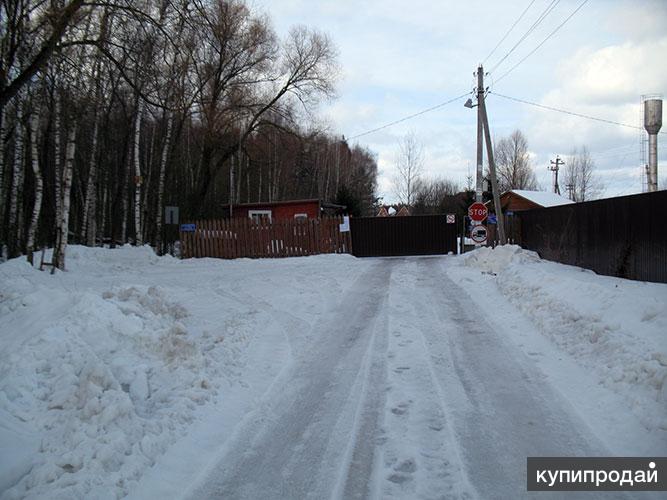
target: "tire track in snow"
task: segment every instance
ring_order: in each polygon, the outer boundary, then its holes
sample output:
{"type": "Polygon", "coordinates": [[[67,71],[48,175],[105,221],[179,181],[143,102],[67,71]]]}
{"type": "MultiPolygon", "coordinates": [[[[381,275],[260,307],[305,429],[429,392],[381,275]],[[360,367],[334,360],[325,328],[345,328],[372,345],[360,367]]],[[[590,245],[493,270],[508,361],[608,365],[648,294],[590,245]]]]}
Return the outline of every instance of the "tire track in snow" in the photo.
{"type": "MultiPolygon", "coordinates": [[[[358,278],[334,314],[327,314],[312,327],[311,334],[316,342],[308,356],[298,355],[283,382],[275,386],[270,400],[236,435],[224,454],[203,483],[193,491],[192,498],[321,498],[331,495],[342,466],[350,468],[344,459],[344,452],[349,441],[349,429],[354,428],[354,413],[362,393],[359,388],[367,371],[364,361],[372,359],[366,355],[373,340],[373,334],[393,265],[379,261],[358,278]]],[[[356,446],[359,470],[371,471],[373,466],[366,463],[373,458],[365,448],[356,446]]],[[[371,479],[346,481],[346,493],[353,484],[367,485],[371,479]]]]}
{"type": "MultiPolygon", "coordinates": [[[[424,329],[425,340],[442,387],[446,389],[449,411],[469,477],[482,498],[527,498],[548,495],[543,493],[529,495],[526,489],[526,457],[531,456],[612,456],[569,404],[548,382],[532,361],[497,334],[484,311],[475,311],[465,301],[466,294],[442,271],[440,259],[424,259],[419,262],[419,277],[426,292],[421,308],[424,315],[430,314],[441,327],[437,329],[424,329]]],[[[622,492],[567,492],[568,498],[629,498],[622,492]]]]}
{"type": "Polygon", "coordinates": [[[383,447],[383,468],[379,498],[473,498],[475,494],[464,473],[459,456],[458,445],[452,434],[446,410],[447,405],[431,366],[430,355],[423,338],[425,329],[433,329],[437,324],[420,308],[430,290],[423,290],[416,273],[420,259],[401,259],[392,277],[390,296],[389,344],[388,363],[389,382],[385,415],[386,443],[383,447]]]}

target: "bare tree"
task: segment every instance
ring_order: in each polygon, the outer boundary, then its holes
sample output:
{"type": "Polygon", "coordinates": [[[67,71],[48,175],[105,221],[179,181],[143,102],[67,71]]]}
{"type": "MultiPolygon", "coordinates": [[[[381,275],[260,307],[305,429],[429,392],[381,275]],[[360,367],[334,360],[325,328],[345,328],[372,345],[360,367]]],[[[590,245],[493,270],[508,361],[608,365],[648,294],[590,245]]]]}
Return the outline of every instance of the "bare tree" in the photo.
{"type": "Polygon", "coordinates": [[[499,188],[501,192],[515,189],[534,190],[538,188],[537,180],[533,169],[531,165],[527,141],[525,137],[521,131],[517,129],[509,137],[501,139],[496,145],[494,149],[499,188]]]}
{"type": "Polygon", "coordinates": [[[412,214],[435,214],[451,212],[450,208],[452,204],[452,200],[459,191],[459,186],[453,181],[446,179],[425,179],[417,182],[414,199],[412,214]]]}
{"type": "Polygon", "coordinates": [[[601,180],[595,173],[595,163],[585,145],[584,147],[574,149],[566,160],[564,179],[565,184],[572,200],[576,202],[583,202],[600,197],[604,190],[604,186],[601,180]]]}
{"type": "Polygon", "coordinates": [[[410,206],[414,205],[415,196],[423,170],[424,164],[424,157],[423,146],[418,141],[413,131],[402,138],[399,144],[399,148],[395,158],[396,168],[396,173],[393,179],[393,190],[400,203],[410,206]]]}
{"type": "Polygon", "coordinates": [[[9,248],[12,257],[43,244],[55,245],[54,262],[63,269],[67,243],[95,244],[101,240],[113,246],[131,241],[161,243],[164,204],[180,206],[183,219],[222,216],[220,197],[229,192],[232,203],[318,197],[332,202],[339,195],[366,214],[375,201],[378,161],[372,152],[348,145],[344,138],[314,126],[312,113],[319,101],[333,97],[338,71],[336,47],[327,35],[305,27],[294,27],[283,41],[276,36],[268,16],[257,12],[248,0],[197,0],[173,2],[158,0],[125,0],[82,2],[75,0],[7,0],[0,3],[0,246],[9,248]],[[234,176],[221,175],[235,168],[234,176]],[[40,178],[42,195],[39,209],[40,178]]]}

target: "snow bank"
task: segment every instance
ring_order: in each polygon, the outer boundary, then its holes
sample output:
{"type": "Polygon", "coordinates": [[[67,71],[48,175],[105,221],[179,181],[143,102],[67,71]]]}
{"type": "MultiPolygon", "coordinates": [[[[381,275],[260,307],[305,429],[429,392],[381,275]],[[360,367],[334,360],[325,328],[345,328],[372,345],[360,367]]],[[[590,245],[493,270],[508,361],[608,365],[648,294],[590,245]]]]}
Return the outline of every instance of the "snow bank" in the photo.
{"type": "Polygon", "coordinates": [[[569,354],[582,366],[594,373],[600,384],[621,395],[649,429],[667,429],[667,285],[633,281],[596,275],[592,271],[541,260],[534,252],[524,251],[514,244],[495,248],[481,248],[458,258],[464,267],[498,275],[491,277],[501,294],[536,325],[539,331],[561,350],[569,354]]]}
{"type": "Polygon", "coordinates": [[[467,253],[462,256],[462,260],[466,266],[475,268],[487,273],[499,273],[512,263],[517,264],[536,262],[540,260],[538,255],[534,252],[524,250],[517,245],[505,245],[494,248],[488,247],[482,247],[471,252],[467,253]]]}
{"type": "MultiPolygon", "coordinates": [[[[208,259],[183,261],[155,255],[149,247],[127,247],[113,250],[70,246],[67,258],[68,272],[53,275],[34,269],[21,258],[0,264],[0,494],[1,500],[19,498],[119,498],[129,493],[140,478],[177,439],[185,434],[206,404],[224,402],[225,387],[246,382],[239,379],[249,345],[260,340],[274,322],[269,309],[257,303],[279,283],[308,282],[282,294],[281,301],[298,299],[305,308],[313,306],[302,294],[340,293],[353,274],[344,272],[344,257],[324,256],[268,262],[243,260],[231,262],[208,259]],[[323,266],[325,260],[334,258],[343,265],[323,266]],[[295,272],[306,263],[311,272],[295,272]],[[316,291],[322,284],[329,285],[328,291],[316,291]]],[[[286,361],[278,345],[269,350],[280,364],[286,361]]]]}

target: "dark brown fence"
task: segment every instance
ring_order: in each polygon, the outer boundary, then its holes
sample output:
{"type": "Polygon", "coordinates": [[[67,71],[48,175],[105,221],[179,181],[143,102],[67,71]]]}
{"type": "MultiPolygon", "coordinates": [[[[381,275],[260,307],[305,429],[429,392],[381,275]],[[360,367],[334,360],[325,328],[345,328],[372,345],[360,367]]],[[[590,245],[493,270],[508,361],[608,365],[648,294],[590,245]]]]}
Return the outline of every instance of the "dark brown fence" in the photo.
{"type": "Polygon", "coordinates": [[[667,282],[667,191],[654,192],[516,213],[521,221],[521,246],[538,252],[543,258],[590,269],[600,274],[646,281],[667,282]]]}
{"type": "Polygon", "coordinates": [[[191,232],[181,232],[182,256],[186,258],[195,257],[213,257],[230,259],[244,257],[252,258],[302,256],[326,253],[351,253],[351,240],[349,232],[340,233],[339,226],[343,221],[342,217],[327,218],[305,220],[293,219],[255,222],[248,218],[243,218],[195,221],[195,230],[191,232]]]}
{"type": "Polygon", "coordinates": [[[350,218],[352,232],[353,254],[358,257],[446,254],[450,251],[456,253],[457,231],[458,223],[447,224],[445,215],[422,215],[418,216],[368,217],[350,218]]]}

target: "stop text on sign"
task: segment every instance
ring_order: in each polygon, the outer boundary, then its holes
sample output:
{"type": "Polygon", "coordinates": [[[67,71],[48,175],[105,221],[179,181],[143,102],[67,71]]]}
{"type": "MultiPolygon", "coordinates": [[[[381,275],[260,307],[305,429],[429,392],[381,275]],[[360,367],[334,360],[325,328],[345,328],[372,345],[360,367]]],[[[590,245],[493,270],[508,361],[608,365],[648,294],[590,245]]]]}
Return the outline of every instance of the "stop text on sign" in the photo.
{"type": "Polygon", "coordinates": [[[474,202],[468,209],[468,215],[472,221],[480,222],[486,219],[488,214],[488,209],[483,203],[479,202],[474,202]]]}

